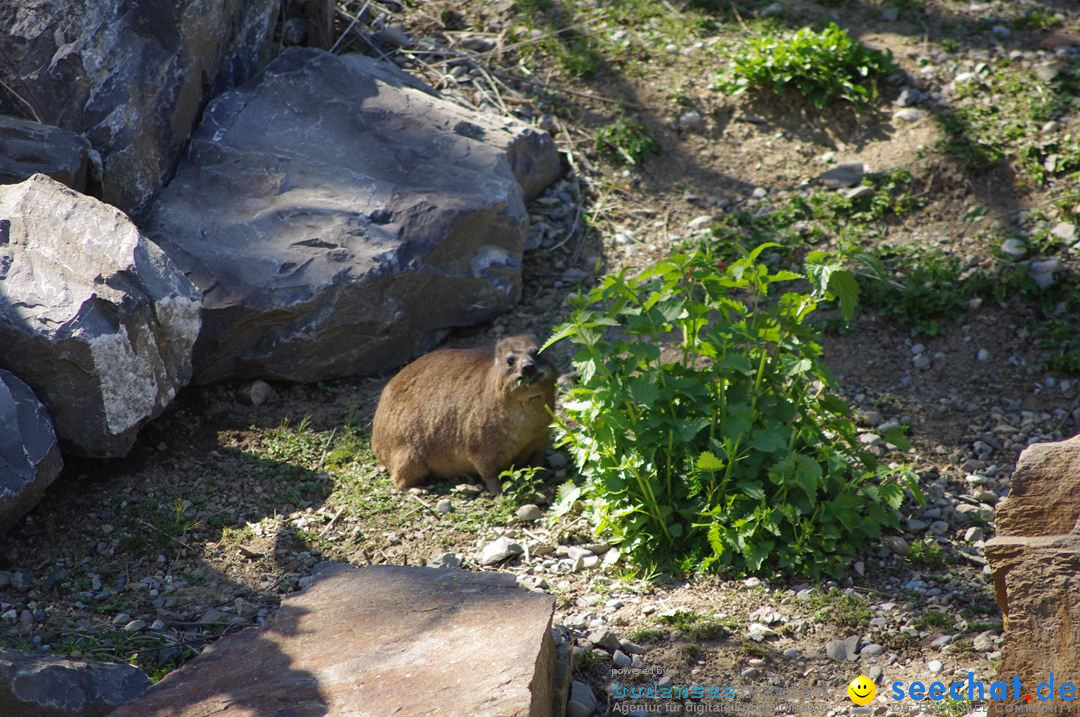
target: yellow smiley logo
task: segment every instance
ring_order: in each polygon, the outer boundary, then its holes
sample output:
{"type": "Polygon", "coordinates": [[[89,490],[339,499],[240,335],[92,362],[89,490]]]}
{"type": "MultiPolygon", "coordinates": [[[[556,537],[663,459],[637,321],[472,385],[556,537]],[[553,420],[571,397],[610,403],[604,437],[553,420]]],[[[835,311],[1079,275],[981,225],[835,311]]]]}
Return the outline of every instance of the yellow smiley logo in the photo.
{"type": "Polygon", "coordinates": [[[876,697],[876,687],[873,681],[862,675],[860,675],[849,683],[848,690],[848,694],[851,700],[856,704],[861,706],[870,703],[876,697]]]}

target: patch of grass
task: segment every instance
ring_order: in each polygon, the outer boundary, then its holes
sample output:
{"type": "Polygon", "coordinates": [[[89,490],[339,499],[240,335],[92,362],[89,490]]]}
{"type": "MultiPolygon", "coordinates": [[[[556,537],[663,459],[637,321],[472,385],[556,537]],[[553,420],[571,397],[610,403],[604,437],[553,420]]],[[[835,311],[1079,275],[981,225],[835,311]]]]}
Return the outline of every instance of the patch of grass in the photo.
{"type": "Polygon", "coordinates": [[[652,628],[642,628],[631,631],[626,635],[630,641],[637,643],[654,643],[666,640],[670,636],[667,630],[652,628]]]}
{"type": "Polygon", "coordinates": [[[813,613],[813,618],[816,622],[832,625],[838,628],[847,629],[863,629],[868,625],[873,613],[867,599],[855,593],[848,593],[834,588],[827,592],[814,591],[807,602],[813,613]]]}
{"type": "Polygon", "coordinates": [[[726,635],[726,629],[736,628],[738,624],[735,620],[719,620],[711,617],[707,617],[691,611],[678,611],[673,614],[660,617],[660,621],[675,628],[688,639],[697,642],[716,640],[726,635]]]}
{"type": "Polygon", "coordinates": [[[639,165],[649,157],[660,152],[661,146],[649,127],[644,123],[622,115],[596,132],[596,147],[600,155],[617,164],[639,165]]]}
{"type": "Polygon", "coordinates": [[[1039,327],[1038,334],[1042,354],[1045,358],[1040,365],[1041,370],[1051,371],[1067,374],[1080,374],[1080,323],[1073,319],[1058,319],[1048,320],[1039,327]]]}
{"type": "Polygon", "coordinates": [[[913,541],[906,559],[915,567],[932,570],[944,567],[948,562],[940,545],[932,539],[926,539],[918,541],[913,541]]]}
{"type": "Polygon", "coordinates": [[[814,107],[822,108],[838,100],[845,100],[858,106],[868,105],[879,98],[878,84],[883,77],[898,69],[890,53],[884,53],[864,47],[833,22],[819,33],[807,26],[787,36],[767,34],[750,39],[748,48],[733,56],[727,73],[716,79],[714,86],[727,94],[737,95],[750,90],[771,90],[778,95],[792,89],[807,99],[814,107]]]}
{"type": "Polygon", "coordinates": [[[931,627],[936,628],[943,629],[951,627],[953,623],[953,619],[943,612],[931,611],[922,614],[915,619],[914,624],[917,629],[924,630],[931,627]]]}
{"type": "Polygon", "coordinates": [[[1014,28],[1022,30],[1034,30],[1045,31],[1060,26],[1062,21],[1053,14],[1045,11],[1035,9],[1028,9],[1023,15],[1013,18],[1012,23],[1014,28]]]}

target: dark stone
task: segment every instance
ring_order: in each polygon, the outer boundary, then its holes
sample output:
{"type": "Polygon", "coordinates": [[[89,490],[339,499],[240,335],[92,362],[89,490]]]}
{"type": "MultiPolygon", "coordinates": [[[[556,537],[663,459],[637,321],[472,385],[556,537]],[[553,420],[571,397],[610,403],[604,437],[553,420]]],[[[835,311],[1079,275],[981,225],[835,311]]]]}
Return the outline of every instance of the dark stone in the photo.
{"type": "Polygon", "coordinates": [[[149,679],[138,669],[129,665],[107,664],[53,657],[31,656],[8,650],[0,650],[0,715],[16,717],[104,717],[124,703],[141,695],[150,684],[149,679]]]}
{"type": "Polygon", "coordinates": [[[0,115],[0,184],[18,183],[37,173],[44,174],[77,191],[85,193],[88,179],[90,145],[83,137],[60,128],[7,116],[0,115]]]}
{"type": "Polygon", "coordinates": [[[11,526],[37,503],[46,488],[58,475],[62,467],[62,461],[52,423],[45,409],[28,386],[8,371],[0,369],[0,532],[11,526]]]}

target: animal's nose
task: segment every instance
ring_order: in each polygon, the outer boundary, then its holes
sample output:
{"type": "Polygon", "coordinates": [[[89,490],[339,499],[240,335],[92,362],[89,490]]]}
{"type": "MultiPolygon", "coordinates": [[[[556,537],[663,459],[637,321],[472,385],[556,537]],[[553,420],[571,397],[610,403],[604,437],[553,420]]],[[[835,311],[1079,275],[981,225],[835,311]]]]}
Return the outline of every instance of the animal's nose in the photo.
{"type": "Polygon", "coordinates": [[[521,368],[522,374],[528,376],[534,376],[537,372],[537,368],[535,362],[528,362],[523,364],[521,368]]]}

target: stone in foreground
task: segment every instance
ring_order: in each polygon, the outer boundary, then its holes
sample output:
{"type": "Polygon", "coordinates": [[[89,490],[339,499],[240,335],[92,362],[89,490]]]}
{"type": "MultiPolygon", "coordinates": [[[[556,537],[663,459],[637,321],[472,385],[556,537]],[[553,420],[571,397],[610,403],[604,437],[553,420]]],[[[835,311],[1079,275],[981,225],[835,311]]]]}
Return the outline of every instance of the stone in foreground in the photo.
{"type": "Polygon", "coordinates": [[[139,214],[172,170],[206,101],[221,89],[246,81],[269,61],[274,47],[272,37],[281,3],[277,0],[183,0],[144,2],[121,0],[39,0],[0,3],[0,81],[17,90],[22,101],[7,109],[26,113],[28,104],[42,121],[84,135],[101,155],[103,163],[102,197],[130,214],[139,214]]]}
{"type": "MultiPolygon", "coordinates": [[[[1011,680],[1017,674],[1027,689],[1054,678],[1056,689],[1080,673],[1080,582],[1076,581],[1080,571],[1080,435],[1067,441],[1031,445],[1021,455],[1012,478],[1010,495],[999,503],[996,518],[997,536],[986,543],[985,551],[991,567],[997,601],[1004,614],[1007,631],[998,677],[1011,680]]],[[[1055,691],[1055,703],[1070,710],[1059,714],[1080,714],[1080,705],[1062,701],[1055,691]]]]}
{"type": "Polygon", "coordinates": [[[237,717],[312,717],[319,715],[375,717],[441,714],[474,717],[547,717],[553,713],[554,648],[550,628],[554,598],[517,589],[512,575],[445,569],[329,564],[317,571],[315,583],[305,592],[286,599],[267,625],[224,638],[149,690],[142,698],[118,710],[112,717],[189,717],[225,714],[237,717]]]}
{"type": "Polygon", "coordinates": [[[89,155],[90,145],[82,136],[58,128],[12,117],[0,115],[0,184],[18,183],[37,173],[44,174],[79,192],[86,192],[90,160],[89,155]]]}
{"type": "Polygon", "coordinates": [[[7,529],[36,504],[47,486],[56,478],[62,467],[62,461],[51,421],[44,408],[27,385],[9,372],[0,369],[0,531],[7,529]]]}
{"type": "Polygon", "coordinates": [[[149,686],[150,680],[138,669],[128,665],[98,663],[54,657],[31,656],[8,650],[0,650],[0,715],[19,717],[103,717],[112,713],[116,707],[137,697],[149,686]]]}
{"type": "Polygon", "coordinates": [[[141,425],[159,414],[191,376],[191,351],[200,326],[198,292],[155,245],[145,239],[122,212],[39,174],[22,183],[0,187],[0,364],[26,382],[49,411],[62,445],[89,456],[121,456],[128,452],[141,425]]]}
{"type": "Polygon", "coordinates": [[[195,381],[204,383],[234,378],[308,382],[390,369],[431,348],[450,328],[488,320],[518,302],[521,291],[521,260],[528,219],[523,198],[539,191],[559,174],[558,156],[551,138],[517,122],[463,108],[442,99],[395,67],[361,56],[337,56],[311,48],[291,48],[274,60],[259,79],[220,96],[210,103],[177,175],[155,203],[143,227],[204,293],[204,328],[195,350],[195,381]]]}

